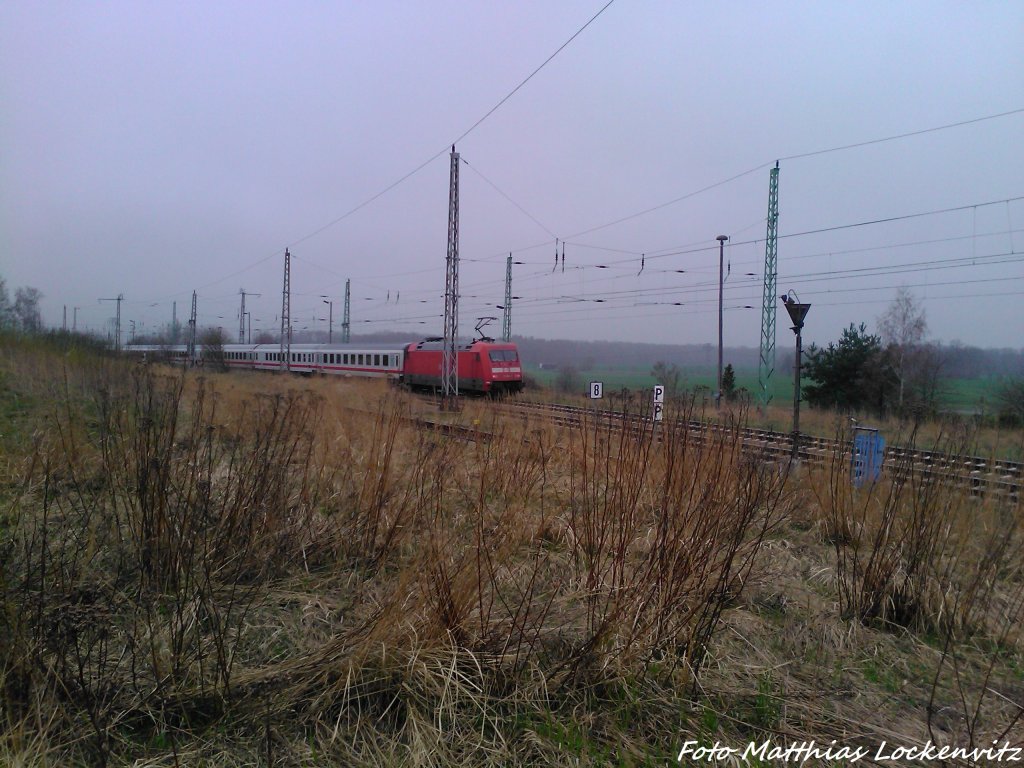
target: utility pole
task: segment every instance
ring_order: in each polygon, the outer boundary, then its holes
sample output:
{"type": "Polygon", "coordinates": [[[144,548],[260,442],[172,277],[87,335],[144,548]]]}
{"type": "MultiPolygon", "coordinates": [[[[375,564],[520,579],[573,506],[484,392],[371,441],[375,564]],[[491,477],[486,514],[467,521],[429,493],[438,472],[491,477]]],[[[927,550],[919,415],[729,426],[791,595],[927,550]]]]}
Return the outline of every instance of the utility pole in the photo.
{"type": "Polygon", "coordinates": [[[241,304],[239,317],[240,321],[239,332],[239,343],[241,344],[246,342],[245,332],[246,302],[246,296],[260,297],[262,294],[247,293],[243,287],[240,291],[241,299],[241,304]]]}
{"type": "Polygon", "coordinates": [[[328,343],[333,344],[333,301],[328,299],[325,295],[321,295],[323,302],[329,306],[329,334],[328,343]]]}
{"type": "Polygon", "coordinates": [[[290,318],[290,251],[286,248],[284,264],[283,290],[282,295],[281,332],[280,343],[281,365],[282,370],[290,371],[290,352],[292,333],[290,318]]]}
{"type": "Polygon", "coordinates": [[[456,410],[458,406],[458,359],[457,355],[458,333],[458,273],[459,259],[458,248],[459,226],[459,166],[460,156],[452,145],[450,161],[450,187],[445,299],[444,324],[444,337],[441,366],[442,402],[442,409],[456,410]]]}
{"type": "Polygon", "coordinates": [[[766,241],[759,369],[759,387],[758,396],[761,409],[766,408],[771,399],[770,384],[775,365],[776,349],[776,306],[775,302],[777,281],[778,188],[779,168],[778,161],[770,173],[769,198],[766,241]]]}
{"type": "Polygon", "coordinates": [[[197,296],[195,291],[193,291],[192,298],[190,319],[189,320],[189,333],[187,345],[187,365],[194,366],[196,362],[196,346],[197,324],[197,296]]]}
{"type": "Polygon", "coordinates": [[[507,258],[506,267],[505,296],[502,337],[504,342],[509,342],[511,338],[511,327],[512,295],[511,291],[512,275],[512,255],[511,252],[507,258]]]}
{"type": "Polygon", "coordinates": [[[350,343],[350,279],[346,280],[343,318],[342,327],[342,342],[346,344],[350,343]]]}
{"type": "Polygon", "coordinates": [[[798,296],[791,290],[788,295],[784,293],[781,298],[793,323],[792,329],[796,336],[796,347],[794,367],[793,425],[792,442],[792,457],[797,458],[800,435],[799,426],[801,393],[802,332],[805,318],[811,305],[798,302],[798,296]]]}
{"type": "Polygon", "coordinates": [[[723,299],[724,277],[724,242],[730,238],[724,235],[718,235],[717,239],[720,245],[720,266],[718,300],[718,350],[717,373],[717,389],[715,397],[716,408],[720,408],[722,395],[723,359],[723,299]]]}
{"type": "Polygon", "coordinates": [[[75,306],[77,307],[73,307],[73,321],[72,330],[73,332],[77,331],[77,313],[80,307],[75,306]]]}
{"type": "Polygon", "coordinates": [[[130,332],[129,345],[134,344],[136,329],[136,320],[129,320],[130,326],[130,332]]]}
{"type": "Polygon", "coordinates": [[[102,298],[98,300],[99,302],[110,301],[116,302],[115,338],[114,343],[115,351],[120,351],[121,347],[121,303],[123,300],[123,294],[119,293],[117,297],[113,298],[102,298]]]}

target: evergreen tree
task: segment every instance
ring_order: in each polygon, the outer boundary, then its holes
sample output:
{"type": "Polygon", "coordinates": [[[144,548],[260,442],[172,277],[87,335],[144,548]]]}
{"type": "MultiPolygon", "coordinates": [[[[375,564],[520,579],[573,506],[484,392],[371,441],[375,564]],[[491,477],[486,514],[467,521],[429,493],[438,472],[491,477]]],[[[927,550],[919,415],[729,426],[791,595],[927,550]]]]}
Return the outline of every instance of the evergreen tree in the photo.
{"type": "Polygon", "coordinates": [[[722,376],[722,395],[724,399],[730,402],[734,401],[737,397],[737,393],[734,368],[730,363],[725,366],[722,376]]]}
{"type": "Polygon", "coordinates": [[[882,412],[897,387],[896,378],[884,350],[879,336],[868,333],[863,322],[858,328],[852,324],[844,331],[838,343],[831,343],[824,350],[812,345],[807,353],[807,360],[803,365],[804,377],[812,382],[803,386],[803,397],[812,406],[833,407],[845,410],[869,409],[878,412],[882,412]]]}

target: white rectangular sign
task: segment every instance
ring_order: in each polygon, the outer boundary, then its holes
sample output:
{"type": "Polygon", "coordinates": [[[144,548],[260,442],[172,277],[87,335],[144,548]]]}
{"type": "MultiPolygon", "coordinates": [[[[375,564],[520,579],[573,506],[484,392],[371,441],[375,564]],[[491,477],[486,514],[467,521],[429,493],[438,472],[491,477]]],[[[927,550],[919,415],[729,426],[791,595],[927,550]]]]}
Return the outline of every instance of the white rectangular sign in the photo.
{"type": "Polygon", "coordinates": [[[589,387],[590,399],[601,399],[603,396],[603,382],[595,381],[590,383],[589,387]]]}
{"type": "Polygon", "coordinates": [[[653,403],[664,403],[665,389],[664,385],[655,385],[653,389],[653,403]]]}
{"type": "Polygon", "coordinates": [[[657,402],[653,406],[653,420],[656,422],[662,421],[664,414],[664,407],[663,403],[657,402]]]}

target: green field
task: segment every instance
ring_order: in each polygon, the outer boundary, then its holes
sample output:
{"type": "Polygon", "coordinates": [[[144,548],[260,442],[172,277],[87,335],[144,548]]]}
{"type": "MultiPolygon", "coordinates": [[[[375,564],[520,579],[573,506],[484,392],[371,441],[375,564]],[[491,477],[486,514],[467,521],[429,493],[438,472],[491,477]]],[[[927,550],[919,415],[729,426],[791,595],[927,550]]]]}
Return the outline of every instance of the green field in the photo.
{"type": "MultiPolygon", "coordinates": [[[[944,379],[940,385],[939,402],[942,410],[964,413],[990,414],[1000,382],[994,378],[958,379],[944,379]]],[[[633,367],[597,367],[578,371],[581,393],[586,391],[588,382],[602,381],[606,392],[614,392],[623,388],[636,389],[648,388],[657,383],[649,368],[633,367]]],[[[698,387],[706,387],[713,392],[716,386],[716,373],[714,369],[702,368],[692,368],[683,370],[682,389],[688,392],[698,387]]],[[[772,379],[772,403],[789,402],[792,397],[792,370],[781,371],[777,369],[772,379]]],[[[527,365],[525,371],[545,387],[553,386],[560,372],[554,369],[542,369],[527,365]]],[[[739,369],[736,374],[737,386],[746,389],[753,394],[759,390],[757,371],[739,369]]]]}

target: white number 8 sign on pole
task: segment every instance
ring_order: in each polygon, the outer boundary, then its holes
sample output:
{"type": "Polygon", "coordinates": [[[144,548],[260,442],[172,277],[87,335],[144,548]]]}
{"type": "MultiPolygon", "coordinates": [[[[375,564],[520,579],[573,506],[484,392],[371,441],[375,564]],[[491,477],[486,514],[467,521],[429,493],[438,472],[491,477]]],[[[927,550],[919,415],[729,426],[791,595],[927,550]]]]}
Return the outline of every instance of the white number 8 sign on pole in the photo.
{"type": "Polygon", "coordinates": [[[590,383],[590,399],[601,399],[603,396],[603,382],[594,381],[590,383]]]}

